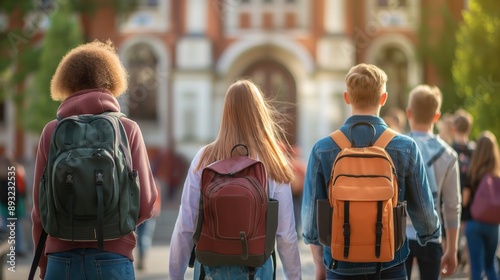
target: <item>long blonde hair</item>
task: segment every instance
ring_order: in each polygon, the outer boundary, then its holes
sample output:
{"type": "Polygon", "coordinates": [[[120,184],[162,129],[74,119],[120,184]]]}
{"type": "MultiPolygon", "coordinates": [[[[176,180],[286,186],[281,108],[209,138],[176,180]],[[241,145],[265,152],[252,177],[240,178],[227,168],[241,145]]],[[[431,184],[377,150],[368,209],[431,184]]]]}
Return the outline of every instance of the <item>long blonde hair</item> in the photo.
{"type": "MultiPolygon", "coordinates": [[[[224,159],[229,158],[233,147],[238,144],[243,144],[247,146],[249,150],[249,155],[253,158],[257,158],[263,162],[270,177],[279,182],[290,182],[293,178],[293,173],[290,163],[290,156],[283,151],[280,145],[287,143],[284,136],[284,130],[279,124],[278,120],[281,116],[265,99],[260,89],[252,81],[243,79],[237,81],[230,86],[226,93],[220,129],[216,140],[208,145],[201,156],[197,169],[201,169],[213,162],[224,159]]],[[[238,148],[233,155],[242,155],[243,153],[238,148]]]]}
{"type": "Polygon", "coordinates": [[[476,142],[477,146],[473,153],[471,158],[471,162],[467,173],[468,181],[473,192],[475,191],[479,183],[483,176],[490,174],[496,176],[500,176],[500,156],[499,149],[496,137],[492,132],[488,131],[484,131],[480,133],[480,134],[476,142]]]}

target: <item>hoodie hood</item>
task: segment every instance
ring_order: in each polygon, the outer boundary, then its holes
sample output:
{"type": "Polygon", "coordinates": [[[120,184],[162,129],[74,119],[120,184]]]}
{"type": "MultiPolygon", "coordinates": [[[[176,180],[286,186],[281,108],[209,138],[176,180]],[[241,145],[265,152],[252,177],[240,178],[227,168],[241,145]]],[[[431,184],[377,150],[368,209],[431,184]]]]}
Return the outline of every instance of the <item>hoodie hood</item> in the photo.
{"type": "Polygon", "coordinates": [[[116,98],[108,90],[102,89],[92,89],[88,90],[84,90],[76,92],[61,103],[57,111],[57,117],[64,118],[75,115],[90,114],[99,114],[107,111],[116,112],[120,112],[120,106],[116,98]]]}
{"type": "Polygon", "coordinates": [[[443,144],[447,145],[439,136],[434,134],[414,131],[409,134],[416,142],[424,159],[430,159],[441,150],[442,150],[443,144]]]}

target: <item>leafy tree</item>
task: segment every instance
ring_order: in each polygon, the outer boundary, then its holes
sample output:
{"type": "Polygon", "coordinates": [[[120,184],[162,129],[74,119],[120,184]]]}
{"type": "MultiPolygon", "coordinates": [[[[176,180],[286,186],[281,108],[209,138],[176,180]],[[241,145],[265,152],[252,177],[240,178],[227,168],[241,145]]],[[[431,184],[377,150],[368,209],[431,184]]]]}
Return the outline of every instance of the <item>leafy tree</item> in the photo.
{"type": "Polygon", "coordinates": [[[74,14],[66,6],[60,6],[52,15],[50,19],[51,24],[44,36],[39,62],[40,67],[44,71],[38,71],[35,75],[34,82],[26,94],[27,98],[27,110],[28,114],[25,114],[25,127],[29,130],[39,132],[43,129],[44,125],[55,117],[55,113],[58,107],[59,103],[51,100],[50,95],[50,83],[53,75],[61,59],[68,51],[84,42],[83,35],[78,17],[74,14]]]}
{"type": "Polygon", "coordinates": [[[454,79],[457,84],[457,93],[465,99],[464,108],[471,113],[474,118],[473,135],[477,135],[479,131],[488,129],[500,138],[500,127],[497,122],[500,118],[500,98],[498,98],[500,91],[500,65],[499,61],[500,49],[500,7],[497,0],[469,0],[469,10],[464,12],[464,21],[457,33],[457,47],[455,60],[453,66],[453,75],[454,79]]]}
{"type": "Polygon", "coordinates": [[[423,11],[422,22],[418,31],[419,39],[418,52],[420,57],[424,62],[432,64],[438,75],[440,80],[439,87],[443,94],[443,101],[441,112],[453,112],[457,109],[463,106],[464,98],[456,94],[456,86],[451,69],[455,55],[456,41],[455,33],[458,29],[459,24],[459,20],[453,17],[449,9],[445,4],[438,7],[431,6],[427,9],[423,11]],[[436,30],[435,26],[431,25],[430,17],[437,17],[441,18],[443,25],[441,30],[436,30]]]}
{"type": "Polygon", "coordinates": [[[98,9],[111,8],[118,14],[124,15],[136,9],[138,0],[57,0],[47,1],[1,0],[0,13],[8,15],[12,23],[4,30],[0,30],[0,104],[4,101],[8,92],[13,99],[16,107],[18,125],[24,125],[27,129],[37,132],[41,129],[40,125],[43,121],[54,117],[54,102],[42,98],[49,97],[49,89],[48,84],[58,62],[67,51],[77,43],[81,43],[89,38],[83,39],[80,33],[78,41],[72,41],[68,38],[75,38],[76,34],[67,35],[71,33],[79,32],[80,23],[73,17],[86,14],[90,15],[98,9]],[[40,27],[40,20],[44,15],[52,17],[54,13],[60,13],[63,9],[66,14],[66,19],[61,14],[58,20],[61,24],[52,24],[50,28],[59,30],[53,32],[60,35],[53,37],[51,47],[45,47],[46,41],[40,27]],[[34,83],[26,83],[32,76],[36,76],[34,83]],[[29,111],[35,109],[32,105],[38,102],[36,112],[29,111]],[[49,6],[39,6],[43,3],[49,3],[49,6]],[[65,34],[64,30],[70,33],[65,34]],[[44,49],[45,54],[41,54],[44,49]],[[54,54],[49,53],[54,50],[54,54]]]}

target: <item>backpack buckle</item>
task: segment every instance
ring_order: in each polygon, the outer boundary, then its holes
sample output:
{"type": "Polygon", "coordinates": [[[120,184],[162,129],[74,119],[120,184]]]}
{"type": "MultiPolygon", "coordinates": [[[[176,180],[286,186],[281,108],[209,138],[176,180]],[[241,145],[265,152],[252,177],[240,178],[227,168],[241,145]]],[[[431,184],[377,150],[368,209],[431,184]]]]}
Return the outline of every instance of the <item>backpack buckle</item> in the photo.
{"type": "Polygon", "coordinates": [[[382,233],[383,224],[381,222],[377,222],[376,225],[376,233],[377,235],[381,235],[382,233]]]}
{"type": "Polygon", "coordinates": [[[102,185],[104,180],[104,175],[102,170],[95,170],[95,174],[96,184],[98,185],[102,185]]]}
{"type": "Polygon", "coordinates": [[[344,223],[343,226],[344,229],[343,234],[345,236],[349,236],[350,234],[350,224],[348,223],[344,223]]]}
{"type": "Polygon", "coordinates": [[[73,173],[67,172],[65,175],[66,180],[65,181],[66,185],[73,185],[74,181],[73,183],[73,173]]]}

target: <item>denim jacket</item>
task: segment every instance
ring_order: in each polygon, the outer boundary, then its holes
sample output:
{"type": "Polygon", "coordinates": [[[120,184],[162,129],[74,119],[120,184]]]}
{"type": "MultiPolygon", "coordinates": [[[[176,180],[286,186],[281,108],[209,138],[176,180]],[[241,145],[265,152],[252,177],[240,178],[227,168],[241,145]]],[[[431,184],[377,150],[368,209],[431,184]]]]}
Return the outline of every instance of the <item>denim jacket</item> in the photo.
{"type": "MultiPolygon", "coordinates": [[[[409,137],[398,133],[385,148],[394,162],[396,168],[399,191],[398,201],[407,201],[408,213],[416,230],[419,243],[424,246],[430,239],[440,238],[440,226],[439,219],[434,207],[433,199],[428,182],[423,159],[415,142],[409,137]]],[[[316,200],[328,198],[328,183],[334,161],[340,150],[337,144],[328,136],[316,142],[311,151],[308,163],[304,185],[302,211],[302,217],[303,237],[306,244],[320,245],[317,228],[316,211],[316,200]]],[[[380,117],[364,115],[356,115],[348,118],[345,123],[340,129],[357,146],[369,146],[370,140],[375,141],[387,127],[380,117]],[[376,131],[374,136],[373,129],[367,125],[360,125],[352,128],[352,135],[348,135],[352,125],[359,122],[366,122],[373,125],[376,131]]],[[[338,261],[335,269],[331,266],[333,262],[330,247],[324,246],[324,265],[336,273],[345,275],[372,274],[376,272],[376,263],[355,263],[338,261]]],[[[407,240],[401,249],[395,252],[395,257],[393,261],[382,263],[382,270],[389,268],[404,262],[409,253],[408,241],[407,240]]]]}

